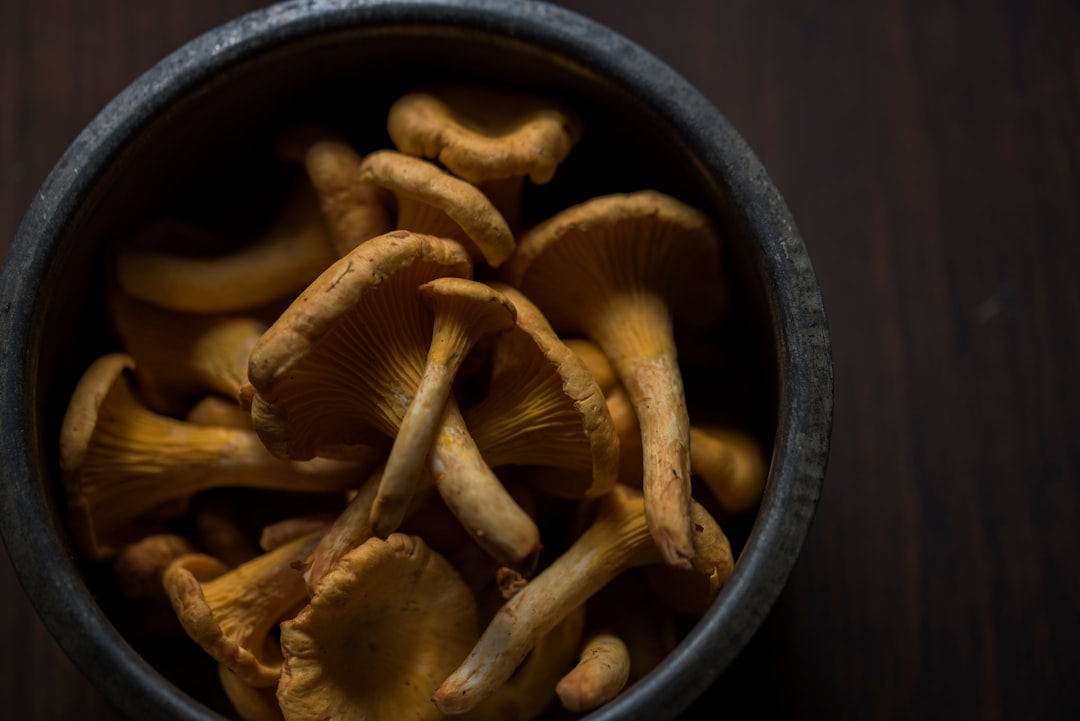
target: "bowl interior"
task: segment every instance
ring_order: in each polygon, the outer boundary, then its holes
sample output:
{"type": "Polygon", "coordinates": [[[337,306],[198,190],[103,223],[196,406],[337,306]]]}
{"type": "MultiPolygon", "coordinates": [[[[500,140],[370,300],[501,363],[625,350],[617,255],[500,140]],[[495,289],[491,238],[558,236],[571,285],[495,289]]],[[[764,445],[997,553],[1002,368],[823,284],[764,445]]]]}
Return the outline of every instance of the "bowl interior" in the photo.
{"type": "MultiPolygon", "coordinates": [[[[150,94],[151,82],[105,111],[121,121],[108,126],[112,139],[87,155],[103,170],[88,180],[70,181],[72,202],[33,306],[34,325],[26,364],[32,433],[38,445],[34,468],[51,512],[49,522],[61,539],[67,539],[56,462],[59,427],[69,396],[80,374],[96,356],[116,348],[105,322],[103,296],[108,248],[151,218],[166,214],[183,216],[228,231],[240,240],[269,219],[280,202],[295,171],[276,162],[269,150],[272,134],[293,120],[321,120],[343,131],[361,153],[392,146],[385,130],[386,111],[392,99],[411,88],[441,80],[469,79],[529,87],[563,98],[579,109],[586,121],[586,134],[550,184],[528,189],[524,210],[533,221],[594,195],[651,188],[662,190],[712,214],[726,237],[725,260],[731,284],[731,314],[716,334],[715,353],[703,359],[687,353],[684,370],[692,418],[697,413],[729,418],[754,431],[767,449],[774,446],[786,378],[781,378],[775,292],[764,254],[728,181],[703,162],[701,152],[665,114],[659,97],[648,97],[593,64],[574,47],[560,48],[502,28],[428,22],[405,22],[307,31],[262,42],[256,55],[246,49],[228,62],[202,64],[175,58],[150,72],[164,82],[164,96],[150,94]]],[[[69,549],[68,564],[77,566],[93,599],[134,648],[170,681],[226,716],[232,714],[218,687],[214,667],[190,647],[143,641],[127,632],[127,612],[112,595],[107,569],[74,561],[69,549]]],[[[740,549],[752,531],[752,518],[727,528],[740,549]]],[[[633,53],[625,70],[630,79],[653,68],[633,66],[633,53]]],[[[67,182],[60,167],[53,185],[67,182]]]]}

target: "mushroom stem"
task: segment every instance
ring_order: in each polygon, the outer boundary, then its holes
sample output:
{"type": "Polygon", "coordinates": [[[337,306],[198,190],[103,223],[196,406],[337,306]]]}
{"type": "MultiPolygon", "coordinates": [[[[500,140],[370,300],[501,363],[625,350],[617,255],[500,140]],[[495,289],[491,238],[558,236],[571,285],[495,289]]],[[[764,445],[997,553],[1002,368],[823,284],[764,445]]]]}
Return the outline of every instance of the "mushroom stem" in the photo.
{"type": "Polygon", "coordinates": [[[661,556],[652,540],[646,523],[643,498],[631,489],[618,485],[600,500],[600,509],[596,520],[567,551],[533,579],[498,611],[467,658],[443,683],[433,695],[433,701],[445,714],[466,713],[493,693],[507,680],[530,651],[552,628],[623,571],[631,567],[660,562],[661,556]]]}
{"type": "Polygon", "coordinates": [[[517,568],[530,566],[540,548],[540,536],[535,521],[520,507],[485,461],[467,427],[455,400],[451,396],[443,413],[441,426],[429,459],[436,487],[447,506],[478,544],[502,564],[517,568]]]}
{"type": "Polygon", "coordinates": [[[658,296],[646,292],[610,299],[613,309],[597,318],[591,329],[592,336],[608,356],[629,397],[637,416],[641,431],[643,462],[643,489],[649,528],[667,564],[688,569],[694,554],[690,515],[691,485],[689,439],[690,424],[681,374],[678,365],[670,315],[665,302],[658,296]]]}
{"type": "Polygon", "coordinates": [[[628,647],[622,639],[609,632],[596,632],[588,638],[581,651],[578,665],[560,680],[556,687],[556,692],[564,708],[576,712],[588,711],[610,701],[622,690],[628,679],[630,671],[630,659],[628,647]]]}
{"type": "Polygon", "coordinates": [[[307,560],[307,568],[304,573],[309,589],[314,589],[326,573],[336,565],[337,561],[353,548],[372,537],[371,511],[378,489],[383,469],[381,465],[368,478],[321,538],[307,560]]]}

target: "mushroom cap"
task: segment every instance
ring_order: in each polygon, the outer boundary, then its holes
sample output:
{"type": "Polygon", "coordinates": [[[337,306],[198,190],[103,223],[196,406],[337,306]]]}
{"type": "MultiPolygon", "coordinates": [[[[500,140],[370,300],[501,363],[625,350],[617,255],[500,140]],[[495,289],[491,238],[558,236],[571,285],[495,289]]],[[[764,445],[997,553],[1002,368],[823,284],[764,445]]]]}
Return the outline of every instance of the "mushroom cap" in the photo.
{"type": "Polygon", "coordinates": [[[398,227],[412,232],[433,234],[458,240],[479,253],[491,267],[498,267],[514,253],[515,237],[505,219],[483,192],[469,182],[453,176],[431,162],[391,150],[380,150],[367,155],[361,164],[360,177],[362,181],[392,191],[399,199],[398,227]],[[414,213],[406,220],[399,211],[410,201],[413,209],[424,208],[424,214],[414,213]]]}
{"type": "Polygon", "coordinates": [[[583,133],[583,121],[577,112],[565,103],[529,90],[463,83],[430,86],[402,96],[389,109],[387,127],[392,140],[403,153],[437,159],[455,174],[474,183],[526,175],[536,184],[547,183],[583,133]]]}
{"type": "Polygon", "coordinates": [[[281,624],[281,646],[285,656],[278,692],[279,703],[287,721],[394,719],[442,719],[429,697],[445,676],[465,657],[478,636],[476,603],[473,595],[449,563],[417,537],[394,532],[385,541],[374,537],[344,555],[316,586],[309,605],[297,617],[281,624]]]}
{"type": "Polygon", "coordinates": [[[633,193],[600,196],[563,210],[523,234],[513,257],[504,267],[503,279],[519,289],[539,307],[558,332],[589,333],[598,308],[646,293],[661,297],[674,318],[688,327],[708,327],[719,321],[727,307],[727,286],[721,272],[721,238],[707,215],[677,199],[650,189],[633,193]]]}
{"type": "Polygon", "coordinates": [[[464,247],[454,241],[403,231],[392,231],[362,244],[328,268],[282,313],[255,345],[250,358],[249,379],[256,392],[252,400],[252,421],[261,439],[275,455],[300,459],[310,458],[335,446],[366,446],[394,435],[423,371],[424,360],[431,341],[431,317],[415,290],[421,284],[442,276],[470,277],[473,268],[464,247]]]}
{"type": "Polygon", "coordinates": [[[521,291],[501,283],[491,284],[517,307],[516,327],[498,336],[492,345],[492,370],[486,398],[464,412],[466,422],[483,455],[492,466],[510,464],[560,469],[556,474],[530,470],[525,476],[548,493],[570,498],[592,497],[607,493],[615,483],[618,472],[619,442],[603,393],[581,358],[559,338],[538,308],[521,291]]]}

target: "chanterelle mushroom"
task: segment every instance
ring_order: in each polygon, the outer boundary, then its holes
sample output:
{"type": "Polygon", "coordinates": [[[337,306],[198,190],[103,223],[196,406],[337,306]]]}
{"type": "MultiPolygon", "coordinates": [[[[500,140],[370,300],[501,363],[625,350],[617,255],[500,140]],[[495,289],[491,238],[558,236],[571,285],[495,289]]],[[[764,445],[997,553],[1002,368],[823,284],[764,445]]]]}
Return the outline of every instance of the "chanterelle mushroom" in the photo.
{"type": "Polygon", "coordinates": [[[380,150],[366,156],[361,165],[361,177],[363,181],[393,192],[397,201],[397,228],[457,240],[467,247],[474,256],[492,267],[500,266],[514,252],[515,238],[505,219],[486,196],[472,184],[451,175],[431,162],[390,150],[380,150]]]}
{"type": "Polygon", "coordinates": [[[373,537],[343,556],[316,586],[309,605],[294,619],[281,624],[281,647],[286,657],[278,689],[279,704],[287,721],[366,721],[374,719],[440,720],[442,715],[429,699],[434,688],[465,657],[478,635],[475,597],[451,566],[419,538],[395,532],[384,541],[373,537]]]}
{"type": "Polygon", "coordinates": [[[217,661],[224,664],[244,682],[255,687],[268,687],[277,684],[280,673],[281,656],[273,634],[278,624],[298,612],[308,602],[307,588],[299,571],[291,565],[305,558],[317,540],[319,534],[311,534],[288,543],[230,570],[211,557],[199,555],[186,556],[173,561],[165,572],[163,581],[177,616],[189,636],[217,661]]]}
{"type": "Polygon", "coordinates": [[[269,453],[252,430],[222,427],[199,426],[152,412],[137,396],[128,376],[134,362],[126,354],[114,353],[100,357],[87,368],[76,387],[63,420],[60,441],[60,466],[67,499],[70,529],[78,551],[91,558],[110,558],[119,547],[157,528],[163,520],[178,517],[196,492],[225,486],[250,487],[302,492],[325,492],[346,490],[363,478],[363,465],[318,459],[308,463],[285,463],[269,453]]]}
{"type": "Polygon", "coordinates": [[[672,329],[676,316],[691,324],[714,324],[724,313],[725,281],[721,271],[720,238],[707,216],[676,199],[652,190],[594,198],[557,214],[522,235],[515,254],[505,267],[505,278],[538,305],[558,332],[582,333],[596,342],[610,359],[633,404],[642,430],[644,489],[650,529],[668,564],[686,567],[693,555],[690,518],[689,420],[672,329]]]}
{"type": "Polygon", "coordinates": [[[760,502],[764,488],[768,471],[767,461],[759,443],[751,434],[732,426],[709,423],[691,426],[691,461],[693,473],[702,479],[725,511],[735,514],[749,512],[760,502]]]}
{"type": "Polygon", "coordinates": [[[432,335],[432,317],[415,288],[440,276],[471,277],[472,266],[464,247],[453,241],[400,230],[370,239],[333,264],[302,293],[265,332],[251,353],[248,373],[253,388],[252,419],[259,436],[276,455],[297,459],[342,453],[335,449],[370,446],[380,434],[384,440],[394,438],[421,378],[432,335]]]}
{"type": "Polygon", "coordinates": [[[530,90],[464,83],[431,86],[406,94],[393,103],[388,114],[387,126],[391,139],[399,150],[408,154],[436,159],[452,172],[482,188],[513,223],[517,216],[524,177],[537,184],[546,184],[583,134],[583,121],[575,110],[562,102],[530,90]]]}
{"type": "Polygon", "coordinates": [[[318,123],[300,123],[286,128],[275,138],[275,149],[280,158],[302,165],[318,195],[320,207],[327,224],[329,235],[338,255],[345,255],[363,241],[393,230],[393,221],[389,206],[391,199],[388,193],[377,187],[361,181],[359,175],[362,158],[341,134],[329,126],[318,123]]]}
{"type": "MultiPolygon", "coordinates": [[[[634,489],[618,484],[600,500],[597,519],[567,550],[534,578],[496,613],[465,661],[443,682],[432,698],[444,713],[453,714],[467,712],[495,692],[547,632],[619,574],[629,568],[662,562],[662,557],[651,537],[646,523],[643,497],[634,489]]],[[[693,522],[703,530],[695,530],[693,540],[717,525],[703,508],[699,510],[693,522]]],[[[699,572],[710,575],[717,569],[700,568],[699,572]]]]}
{"type": "MultiPolygon", "coordinates": [[[[331,243],[311,184],[304,178],[268,227],[259,235],[237,249],[207,257],[193,257],[155,248],[147,240],[125,245],[118,250],[115,259],[116,282],[122,291],[135,298],[174,310],[201,313],[228,313],[255,308],[290,298],[302,289],[338,256],[331,243]]],[[[208,230],[188,223],[155,223],[145,231],[205,235],[208,230]]],[[[223,238],[217,245],[229,249],[234,245],[223,238]]]]}

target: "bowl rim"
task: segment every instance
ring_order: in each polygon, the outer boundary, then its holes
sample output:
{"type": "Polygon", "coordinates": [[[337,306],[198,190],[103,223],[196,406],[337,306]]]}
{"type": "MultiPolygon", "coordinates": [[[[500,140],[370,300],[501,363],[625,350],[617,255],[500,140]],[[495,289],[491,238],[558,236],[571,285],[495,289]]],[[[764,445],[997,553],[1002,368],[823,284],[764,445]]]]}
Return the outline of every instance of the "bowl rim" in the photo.
{"type": "Polygon", "coordinates": [[[391,25],[440,25],[504,36],[580,63],[613,83],[630,89],[689,145],[742,211],[763,276],[777,355],[777,374],[784,379],[777,402],[776,432],[767,491],[735,571],[716,602],[679,646],[649,675],[585,718],[595,721],[675,717],[720,676],[756,632],[785,585],[809,531],[823,486],[832,428],[833,370],[825,311],[808,252],[787,207],[753,151],[711,102],[656,56],[614,30],[570,10],[532,0],[290,0],[247,13],[198,36],[158,62],[111,100],[74,140],[47,177],[18,227],[0,276],[0,360],[0,458],[0,531],[17,576],[44,624],[79,669],[113,705],[141,718],[206,720],[222,717],[172,684],[130,647],[94,602],[74,560],[52,532],[45,500],[33,481],[40,445],[25,429],[36,427],[30,394],[37,301],[34,289],[59,251],[64,227],[91,191],[94,180],[140,131],[207,79],[259,53],[327,32],[391,25]],[[40,557],[62,559],[58,567],[37,564],[40,557]]]}

